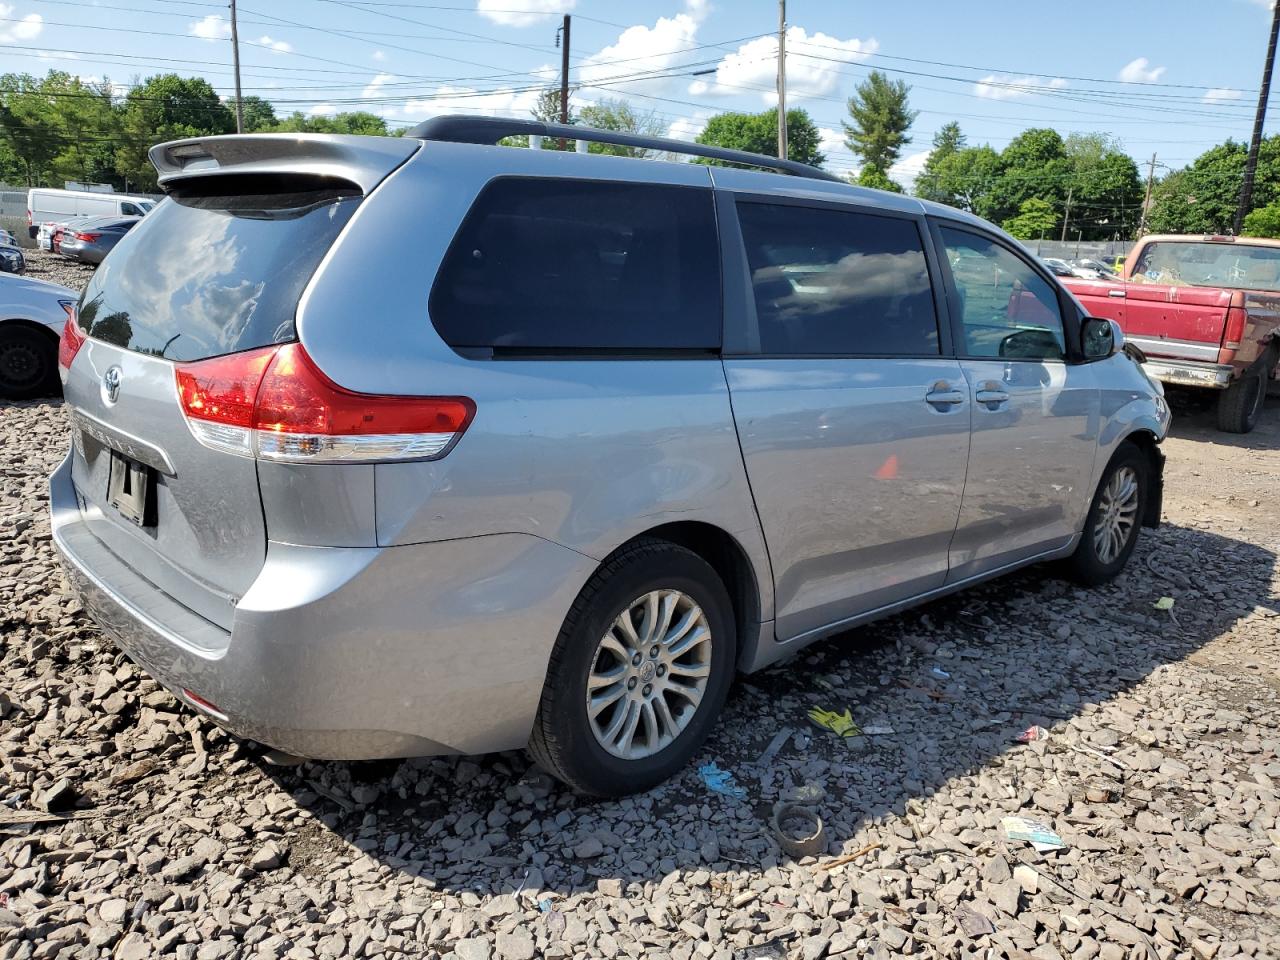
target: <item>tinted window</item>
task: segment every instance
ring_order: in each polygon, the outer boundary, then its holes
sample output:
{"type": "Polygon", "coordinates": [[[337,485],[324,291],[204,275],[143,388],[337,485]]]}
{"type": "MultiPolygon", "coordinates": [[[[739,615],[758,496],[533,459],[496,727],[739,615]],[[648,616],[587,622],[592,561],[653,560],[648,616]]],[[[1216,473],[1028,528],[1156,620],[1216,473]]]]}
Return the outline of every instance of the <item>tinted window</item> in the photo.
{"type": "Polygon", "coordinates": [[[756,302],[762,352],[768,354],[871,355],[933,355],[939,353],[937,324],[928,271],[919,230],[913,221],[838,210],[744,202],[738,208],[756,302]]]}
{"type": "Polygon", "coordinates": [[[480,195],[443,260],[430,299],[430,315],[443,340],[455,347],[537,352],[648,349],[716,350],[720,342],[719,262],[711,191],[673,186],[547,179],[505,178],[492,182],[480,195]]]}
{"type": "Polygon", "coordinates": [[[940,227],[960,302],[965,350],[968,356],[1019,359],[1064,359],[1065,339],[1056,290],[1023,260],[993,240],[969,232],[940,227]]]}
{"type": "Polygon", "coordinates": [[[263,177],[248,182],[228,175],[174,193],[126,234],[90,281],[82,298],[79,319],[89,336],[134,350],[185,362],[240,351],[293,339],[296,307],[310,276],[360,201],[354,188],[263,177]]]}
{"type": "Polygon", "coordinates": [[[141,210],[135,205],[131,203],[125,202],[121,206],[121,212],[126,215],[134,215],[136,216],[141,215],[141,210]]]}

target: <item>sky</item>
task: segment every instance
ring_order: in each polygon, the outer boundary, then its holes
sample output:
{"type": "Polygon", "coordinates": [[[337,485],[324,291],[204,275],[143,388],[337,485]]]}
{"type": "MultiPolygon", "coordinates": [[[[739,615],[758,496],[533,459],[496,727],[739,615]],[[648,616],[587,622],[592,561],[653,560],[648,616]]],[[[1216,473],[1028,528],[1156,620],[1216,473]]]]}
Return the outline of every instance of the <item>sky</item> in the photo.
{"type": "MultiPolygon", "coordinates": [[[[1028,126],[1111,134],[1143,167],[1156,155],[1158,175],[1184,165],[1217,142],[1250,138],[1273,0],[1141,0],[1083,7],[1044,0],[790,0],[787,6],[788,106],[806,108],[821,130],[829,169],[854,172],[858,163],[844,146],[841,124],[852,89],[874,68],[911,85],[910,104],[919,112],[893,177],[908,186],[927,158],[933,134],[947,121],[958,121],[970,145],[1001,147],[1028,126]]],[[[674,138],[693,139],[711,115],[728,110],[759,111],[775,105],[778,3],[764,0],[237,0],[243,92],[272,100],[279,114],[368,110],[401,127],[444,112],[527,117],[539,90],[559,82],[561,52],[556,45],[563,14],[571,15],[570,75],[578,103],[623,96],[640,112],[651,112],[674,138]]],[[[0,73],[62,70],[115,84],[122,93],[142,78],[164,71],[205,77],[225,99],[234,94],[228,4],[187,0],[0,0],[0,73]]],[[[1280,130],[1280,117],[1269,117],[1267,132],[1280,130]]]]}

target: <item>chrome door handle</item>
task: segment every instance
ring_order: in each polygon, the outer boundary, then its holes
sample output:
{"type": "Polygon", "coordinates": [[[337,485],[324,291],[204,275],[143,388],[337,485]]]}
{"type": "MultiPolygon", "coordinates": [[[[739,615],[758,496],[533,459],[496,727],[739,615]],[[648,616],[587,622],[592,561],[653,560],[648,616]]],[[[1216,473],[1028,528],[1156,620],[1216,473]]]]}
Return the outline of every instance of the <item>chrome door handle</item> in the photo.
{"type": "Polygon", "coordinates": [[[963,404],[966,395],[960,390],[949,389],[945,388],[935,389],[928,393],[925,398],[929,404],[940,407],[948,407],[963,404]]]}
{"type": "Polygon", "coordinates": [[[1125,297],[1126,293],[1124,289],[1113,289],[1107,292],[1109,297],[1121,298],[1125,297]]]}
{"type": "Polygon", "coordinates": [[[998,404],[1009,400],[1009,394],[1003,390],[989,389],[981,389],[975,392],[975,402],[982,404],[998,404]]]}

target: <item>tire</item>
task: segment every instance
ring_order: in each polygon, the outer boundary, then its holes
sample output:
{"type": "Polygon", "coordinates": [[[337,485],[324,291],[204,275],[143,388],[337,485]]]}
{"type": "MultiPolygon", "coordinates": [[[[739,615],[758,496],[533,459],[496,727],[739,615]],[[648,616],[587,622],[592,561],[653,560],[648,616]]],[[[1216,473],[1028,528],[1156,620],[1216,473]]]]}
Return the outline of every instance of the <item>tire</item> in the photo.
{"type": "Polygon", "coordinates": [[[1266,375],[1265,368],[1259,372],[1250,373],[1236,380],[1220,395],[1217,408],[1217,429],[1230,433],[1245,434],[1254,430],[1265,401],[1266,391],[1266,375]]]}
{"type": "Polygon", "coordinates": [[[1104,471],[1087,515],[1080,542],[1066,563],[1068,575],[1081,585],[1096,586],[1110,581],[1122,571],[1136,547],[1150,492],[1150,462],[1141,449],[1126,441],[1115,453],[1104,471]],[[1117,488],[1122,492],[1125,484],[1114,479],[1126,471],[1136,486],[1132,500],[1124,497],[1123,502],[1126,506],[1122,513],[1131,518],[1118,551],[1099,543],[1100,522],[1110,508],[1109,502],[1114,501],[1117,488]]]}
{"type": "Polygon", "coordinates": [[[736,625],[728,592],[713,568],[693,551],[665,541],[646,538],[629,543],[606,560],[583,588],[571,608],[554,647],[529,747],[532,757],[551,774],[579,793],[611,797],[647,790],[680,771],[708,737],[723,706],[735,672],[736,625]],[[688,648],[665,663],[672,647],[641,643],[639,654],[619,626],[626,617],[642,640],[649,612],[644,599],[653,593],[671,601],[671,625],[694,624],[673,642],[688,648]],[[604,701],[617,694],[617,699],[600,709],[593,721],[588,708],[588,683],[594,675],[596,696],[604,701]],[[703,683],[697,705],[673,687],[703,683]],[[612,747],[606,746],[607,736],[622,710],[621,731],[612,747]],[[605,648],[606,634],[626,646],[605,648]],[[705,670],[705,677],[687,676],[692,669],[705,670]],[[624,660],[614,650],[641,661],[624,660]],[[618,673],[616,683],[601,679],[618,673]],[[624,734],[629,725],[635,732],[631,739],[624,734]],[[690,645],[690,640],[705,633],[705,638],[690,645]],[[665,721],[658,713],[665,703],[665,721]]]}
{"type": "Polygon", "coordinates": [[[14,324],[0,325],[0,396],[10,400],[24,400],[58,393],[59,385],[57,371],[57,341],[35,329],[14,324]]]}

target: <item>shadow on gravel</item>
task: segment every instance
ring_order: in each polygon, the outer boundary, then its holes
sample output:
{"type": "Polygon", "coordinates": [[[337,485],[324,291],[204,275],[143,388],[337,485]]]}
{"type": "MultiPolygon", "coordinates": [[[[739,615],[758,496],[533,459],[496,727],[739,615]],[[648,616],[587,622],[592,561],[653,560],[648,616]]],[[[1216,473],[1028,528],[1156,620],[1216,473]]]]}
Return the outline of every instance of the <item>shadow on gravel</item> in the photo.
{"type": "Polygon", "coordinates": [[[1126,574],[1109,586],[1087,591],[1062,582],[1044,568],[1025,571],[810,647],[789,664],[739,680],[716,733],[682,776],[648,794],[619,801],[584,801],[551,782],[521,754],[366,763],[312,763],[290,768],[259,764],[327,827],[291,850],[291,865],[306,877],[326,874],[326,852],[344,841],[357,845],[389,868],[419,876],[441,890],[485,896],[534,889],[569,894],[608,879],[656,883],[677,867],[718,873],[740,869],[765,870],[786,860],[766,829],[775,802],[800,784],[816,784],[832,855],[869,822],[904,813],[949,780],[984,771],[997,777],[1006,752],[1035,749],[1012,742],[1031,723],[1051,727],[1128,690],[1164,664],[1176,662],[1225,632],[1258,605],[1280,610],[1268,587],[1276,555],[1258,547],[1199,530],[1168,525],[1144,535],[1126,574]],[[850,710],[862,728],[892,728],[846,743],[809,725],[805,714],[812,706],[850,710]],[[739,803],[707,791],[696,767],[712,760],[734,774],[748,798],[739,803]],[[1152,607],[1157,598],[1178,595],[1172,615],[1152,607]],[[774,739],[786,739],[771,761],[757,762],[774,739]]]}
{"type": "Polygon", "coordinates": [[[1280,395],[1268,396],[1255,429],[1247,434],[1233,434],[1218,430],[1216,422],[1216,406],[1219,394],[1215,391],[1191,388],[1168,387],[1166,394],[1173,416],[1170,436],[1257,451],[1280,450],[1280,395]]]}

